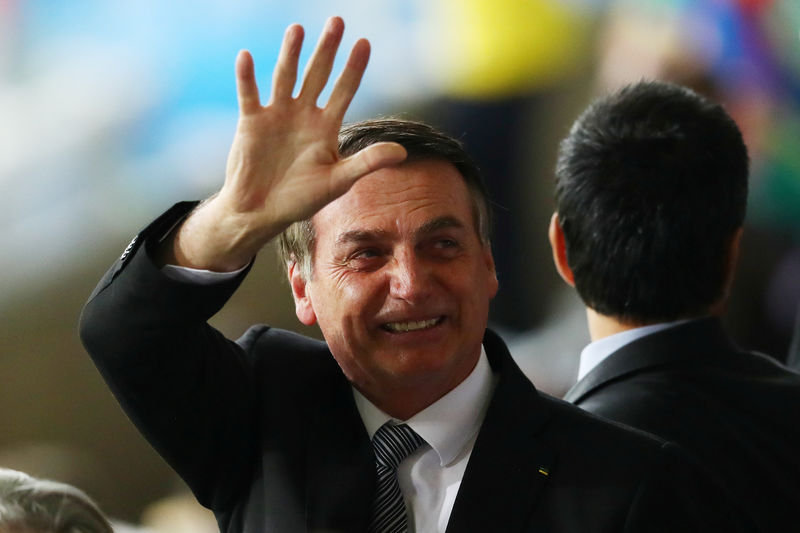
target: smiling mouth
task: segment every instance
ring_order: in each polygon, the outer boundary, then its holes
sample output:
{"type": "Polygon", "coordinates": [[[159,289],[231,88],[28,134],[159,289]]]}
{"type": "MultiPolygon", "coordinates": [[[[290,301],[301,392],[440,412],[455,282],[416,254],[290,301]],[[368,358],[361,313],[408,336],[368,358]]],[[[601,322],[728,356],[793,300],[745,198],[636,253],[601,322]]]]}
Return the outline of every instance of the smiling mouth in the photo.
{"type": "Polygon", "coordinates": [[[403,333],[427,329],[435,326],[442,322],[444,318],[441,317],[431,319],[418,321],[400,322],[392,322],[384,324],[381,327],[385,330],[394,333],[403,333]]]}

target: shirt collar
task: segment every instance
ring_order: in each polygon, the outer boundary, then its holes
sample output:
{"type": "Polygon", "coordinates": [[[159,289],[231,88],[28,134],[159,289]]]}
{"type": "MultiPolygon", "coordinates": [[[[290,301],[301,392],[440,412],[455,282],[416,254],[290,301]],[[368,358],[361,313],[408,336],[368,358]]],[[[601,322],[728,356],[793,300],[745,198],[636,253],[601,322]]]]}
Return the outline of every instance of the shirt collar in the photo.
{"type": "Polygon", "coordinates": [[[579,381],[604,360],[609,356],[624,346],[642,337],[695,320],[696,319],[683,319],[680,320],[649,325],[635,328],[611,335],[598,340],[591,343],[584,348],[581,353],[578,374],[579,381]]]}
{"type": "Polygon", "coordinates": [[[429,444],[438,454],[441,466],[446,466],[454,460],[478,432],[490,400],[494,385],[494,380],[485,351],[482,345],[479,360],[472,372],[457,386],[438,400],[407,420],[401,421],[394,419],[379,409],[356,389],[352,388],[357,408],[370,437],[387,421],[403,422],[407,424],[429,444]]]}

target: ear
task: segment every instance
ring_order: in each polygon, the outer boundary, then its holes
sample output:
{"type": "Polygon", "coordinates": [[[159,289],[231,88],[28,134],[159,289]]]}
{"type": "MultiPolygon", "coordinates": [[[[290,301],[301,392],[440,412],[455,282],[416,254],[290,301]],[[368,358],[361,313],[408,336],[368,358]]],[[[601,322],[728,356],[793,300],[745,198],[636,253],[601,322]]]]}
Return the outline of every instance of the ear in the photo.
{"type": "Polygon", "coordinates": [[[725,276],[722,288],[722,293],[718,301],[712,304],[709,309],[710,315],[722,315],[725,311],[733,282],[738,260],[741,240],[743,232],[743,227],[739,227],[732,234],[728,245],[724,276],[725,276]]]}
{"type": "Polygon", "coordinates": [[[557,212],[552,214],[548,233],[552,251],[553,259],[556,269],[564,281],[569,285],[573,287],[575,286],[573,273],[568,264],[566,250],[565,240],[562,228],[561,228],[557,212]]]}
{"type": "Polygon", "coordinates": [[[743,227],[739,227],[733,234],[729,245],[727,257],[725,285],[725,294],[729,291],[733,281],[738,262],[740,248],[740,244],[743,232],[743,227]]]}
{"type": "Polygon", "coordinates": [[[486,244],[484,246],[484,260],[487,268],[487,272],[489,288],[489,298],[492,299],[496,294],[499,288],[499,284],[496,273],[496,269],[490,245],[486,244]]]}
{"type": "Polygon", "coordinates": [[[307,326],[315,324],[317,318],[309,295],[307,291],[307,283],[299,267],[296,262],[292,261],[287,264],[287,272],[288,278],[292,291],[293,298],[295,303],[295,309],[296,315],[300,322],[307,326]]]}

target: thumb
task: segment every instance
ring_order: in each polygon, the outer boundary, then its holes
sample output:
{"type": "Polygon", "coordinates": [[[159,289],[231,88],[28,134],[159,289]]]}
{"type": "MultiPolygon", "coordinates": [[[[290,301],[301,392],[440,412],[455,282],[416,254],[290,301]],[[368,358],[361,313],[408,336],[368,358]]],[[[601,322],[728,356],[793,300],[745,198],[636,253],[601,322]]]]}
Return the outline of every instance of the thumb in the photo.
{"type": "Polygon", "coordinates": [[[352,155],[337,162],[334,166],[331,176],[331,184],[334,189],[342,191],[342,194],[347,190],[360,178],[367,174],[386,167],[400,163],[406,159],[407,153],[402,145],[392,142],[379,142],[371,145],[352,155]]]}

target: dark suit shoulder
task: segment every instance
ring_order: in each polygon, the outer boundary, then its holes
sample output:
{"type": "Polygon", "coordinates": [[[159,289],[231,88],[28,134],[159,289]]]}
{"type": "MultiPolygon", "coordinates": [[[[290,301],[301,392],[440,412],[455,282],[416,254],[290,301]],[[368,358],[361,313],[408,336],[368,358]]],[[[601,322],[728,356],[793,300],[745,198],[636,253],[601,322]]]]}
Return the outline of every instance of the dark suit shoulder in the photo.
{"type": "Polygon", "coordinates": [[[578,405],[598,415],[640,428],[677,443],[709,469],[766,531],[780,531],[780,524],[793,515],[800,502],[800,460],[796,452],[800,442],[800,375],[763,354],[744,351],[731,343],[714,321],[704,321],[693,325],[649,336],[625,346],[602,363],[575,388],[581,390],[578,405]]]}
{"type": "Polygon", "coordinates": [[[236,342],[246,351],[253,352],[265,348],[289,355],[294,355],[330,356],[326,342],[305,336],[295,332],[273,327],[263,324],[252,325],[236,342]]]}
{"type": "Polygon", "coordinates": [[[665,439],[652,434],[600,416],[580,408],[562,399],[540,392],[539,394],[553,412],[553,418],[567,426],[573,426],[588,433],[597,433],[599,437],[613,439],[618,438],[621,434],[625,434],[625,438],[644,446],[662,445],[665,439]]]}
{"type": "MultiPolygon", "coordinates": [[[[569,447],[576,442],[590,442],[591,449],[600,453],[608,452],[611,456],[626,455],[629,461],[641,460],[646,461],[652,460],[662,452],[667,441],[655,435],[619,422],[607,419],[577,407],[565,401],[540,393],[552,413],[547,434],[552,438],[562,442],[554,442],[555,445],[569,447]]],[[[595,460],[588,456],[586,460],[595,460]]]]}
{"type": "Polygon", "coordinates": [[[236,342],[243,350],[247,359],[257,375],[265,373],[274,378],[275,372],[292,376],[293,382],[304,381],[314,381],[341,377],[341,372],[325,342],[290,331],[261,324],[250,327],[236,342]]]}
{"type": "Polygon", "coordinates": [[[740,431],[751,432],[755,435],[773,433],[781,439],[791,439],[800,446],[800,408],[800,375],[762,354],[743,352],[731,352],[722,358],[690,364],[686,362],[644,369],[598,387],[577,405],[594,413],[644,429],[673,440],[696,433],[698,428],[704,428],[700,433],[718,431],[735,433],[740,431]],[[712,420],[718,424],[709,425],[712,420]]]}
{"type": "MultiPolygon", "coordinates": [[[[736,511],[722,490],[693,459],[678,446],[659,437],[591,414],[563,401],[540,393],[542,407],[548,412],[547,421],[520,445],[529,450],[530,461],[543,455],[539,450],[552,450],[552,460],[548,463],[543,499],[534,507],[531,522],[553,531],[646,531],[650,532],[685,531],[753,531],[747,520],[736,511]]],[[[528,485],[535,482],[529,478],[528,485]]]]}

